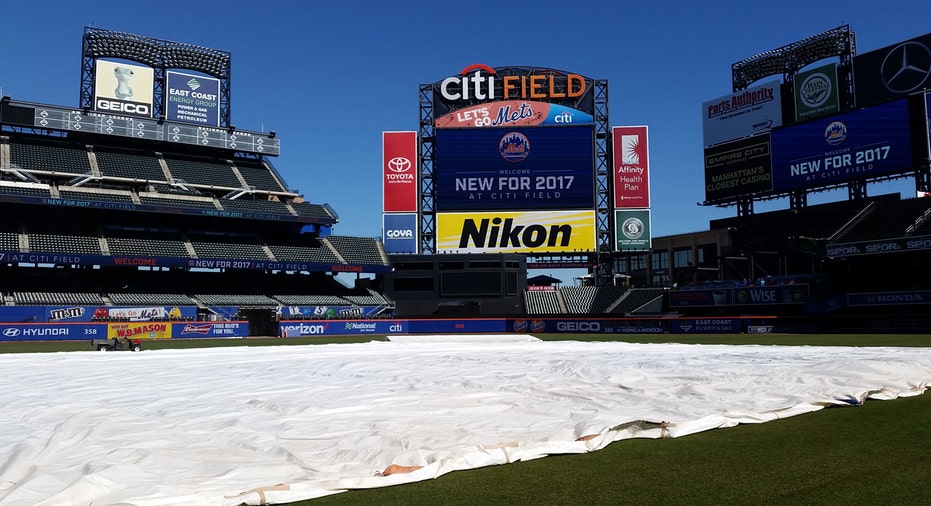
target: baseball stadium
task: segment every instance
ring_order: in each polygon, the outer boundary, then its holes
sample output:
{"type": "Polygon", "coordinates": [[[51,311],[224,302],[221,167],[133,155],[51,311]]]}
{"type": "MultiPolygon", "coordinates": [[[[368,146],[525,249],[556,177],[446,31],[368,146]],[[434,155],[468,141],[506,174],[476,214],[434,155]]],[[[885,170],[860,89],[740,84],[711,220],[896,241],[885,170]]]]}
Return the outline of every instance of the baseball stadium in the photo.
{"type": "MultiPolygon", "coordinates": [[[[608,81],[570,70],[466,62],[460,73],[416,86],[418,109],[411,130],[382,132],[382,167],[371,176],[384,193],[381,237],[341,236],[339,210],[291,186],[275,163],[284,146],[277,132],[235,127],[231,115],[232,54],[222,50],[93,27],[83,29],[79,104],[41,104],[4,96],[0,102],[0,318],[0,349],[35,346],[68,353],[4,353],[0,399],[8,406],[0,460],[0,504],[318,504],[421,503],[437,493],[415,487],[449,473],[566,454],[615,455],[618,440],[695,438],[700,452],[708,430],[774,421],[835,406],[861,406],[868,400],[920,396],[931,381],[931,351],[907,337],[931,332],[931,277],[923,270],[931,255],[931,33],[859,54],[851,27],[841,26],[736,62],[731,69],[733,88],[701,104],[706,205],[735,211],[699,232],[670,236],[651,234],[649,125],[615,125],[609,120],[608,81]],[[802,335],[858,336],[826,346],[772,346],[802,335]],[[875,185],[894,180],[914,182],[914,196],[869,193],[875,185]],[[414,496],[353,496],[357,491],[401,485],[414,496]],[[586,271],[575,285],[533,271],[586,271]],[[879,334],[904,336],[886,346],[858,347],[879,334]],[[809,205],[809,196],[828,192],[848,197],[809,205]],[[756,211],[771,201],[787,201],[787,209],[756,211]]],[[[475,504],[475,497],[454,487],[449,504],[475,504]]],[[[550,494],[531,503],[571,502],[550,494]]],[[[594,503],[625,502],[602,494],[594,503]]]]}

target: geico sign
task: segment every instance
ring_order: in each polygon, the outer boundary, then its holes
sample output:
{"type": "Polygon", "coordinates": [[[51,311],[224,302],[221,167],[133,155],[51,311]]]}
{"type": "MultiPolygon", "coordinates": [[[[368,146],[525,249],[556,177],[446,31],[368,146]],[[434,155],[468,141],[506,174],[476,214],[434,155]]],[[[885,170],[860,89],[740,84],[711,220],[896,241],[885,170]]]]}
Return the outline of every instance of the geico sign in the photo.
{"type": "Polygon", "coordinates": [[[582,321],[578,322],[570,321],[559,321],[556,326],[558,331],[575,332],[601,332],[602,327],[600,322],[588,322],[582,321]]]}
{"type": "Polygon", "coordinates": [[[533,99],[573,98],[583,95],[586,90],[586,79],[578,74],[560,74],[553,72],[537,75],[503,76],[501,80],[502,97],[496,97],[496,71],[487,65],[475,64],[464,68],[459,75],[446,78],[440,83],[440,92],[443,98],[454,101],[475,99],[482,100],[533,99]]]}
{"type": "Polygon", "coordinates": [[[386,238],[413,238],[414,236],[413,231],[409,229],[401,229],[397,230],[386,230],[386,238]]]}
{"type": "Polygon", "coordinates": [[[103,99],[97,99],[96,105],[96,109],[100,110],[124,113],[138,115],[150,116],[151,110],[149,106],[145,104],[132,103],[103,99]]]}

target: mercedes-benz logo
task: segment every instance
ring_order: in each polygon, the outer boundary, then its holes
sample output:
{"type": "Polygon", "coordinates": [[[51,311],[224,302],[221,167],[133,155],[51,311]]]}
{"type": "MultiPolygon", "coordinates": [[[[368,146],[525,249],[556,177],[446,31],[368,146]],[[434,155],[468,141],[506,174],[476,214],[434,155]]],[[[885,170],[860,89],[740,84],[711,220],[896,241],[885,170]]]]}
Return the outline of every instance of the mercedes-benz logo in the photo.
{"type": "Polygon", "coordinates": [[[917,89],[926,81],[931,73],[931,50],[926,46],[918,42],[910,41],[901,44],[892,49],[886,56],[881,66],[881,75],[883,83],[887,90],[894,93],[907,93],[917,89]]]}
{"type": "Polygon", "coordinates": [[[408,158],[404,157],[395,157],[388,161],[388,168],[393,172],[398,173],[407,172],[411,167],[411,162],[408,158]]]}

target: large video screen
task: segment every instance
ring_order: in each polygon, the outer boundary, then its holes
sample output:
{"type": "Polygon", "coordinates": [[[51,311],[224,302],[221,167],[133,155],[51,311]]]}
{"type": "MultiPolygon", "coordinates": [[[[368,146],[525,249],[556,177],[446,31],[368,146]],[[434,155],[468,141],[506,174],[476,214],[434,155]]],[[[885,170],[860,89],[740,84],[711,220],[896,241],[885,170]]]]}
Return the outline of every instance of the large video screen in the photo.
{"type": "Polygon", "coordinates": [[[436,150],[434,170],[436,196],[434,204],[437,211],[587,209],[594,208],[594,131],[592,126],[575,127],[498,128],[484,129],[436,129],[436,150]]]}
{"type": "Polygon", "coordinates": [[[913,160],[908,105],[907,99],[894,102],[776,130],[772,134],[772,177],[774,191],[814,187],[904,172],[913,168],[913,160]]]}

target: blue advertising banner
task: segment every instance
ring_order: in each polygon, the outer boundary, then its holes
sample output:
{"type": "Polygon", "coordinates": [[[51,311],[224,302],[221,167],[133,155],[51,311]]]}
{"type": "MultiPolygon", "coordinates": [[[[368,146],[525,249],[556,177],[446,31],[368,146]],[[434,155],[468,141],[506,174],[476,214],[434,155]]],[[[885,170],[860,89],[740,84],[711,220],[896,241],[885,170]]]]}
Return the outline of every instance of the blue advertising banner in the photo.
{"type": "Polygon", "coordinates": [[[168,120],[216,127],[220,125],[220,81],[215,78],[172,71],[168,71],[166,75],[167,79],[166,94],[166,116],[168,120]]]}
{"type": "Polygon", "coordinates": [[[503,319],[465,319],[459,320],[451,319],[449,320],[412,320],[408,321],[408,328],[410,333],[467,333],[490,332],[509,332],[508,321],[503,319]]]}
{"type": "Polygon", "coordinates": [[[740,305],[751,305],[786,304],[803,303],[809,301],[809,286],[806,284],[792,284],[788,285],[759,286],[740,288],[735,288],[735,304],[740,305]]]}
{"type": "Polygon", "coordinates": [[[436,193],[435,206],[437,211],[571,209],[589,209],[594,207],[594,134],[591,126],[581,127],[497,128],[483,129],[440,129],[436,131],[435,182],[436,193]]]}
{"type": "Polygon", "coordinates": [[[772,134],[772,169],[774,190],[788,190],[840,183],[862,178],[868,178],[907,171],[913,167],[913,161],[907,99],[894,102],[776,130],[772,134]]]}
{"type": "Polygon", "coordinates": [[[179,318],[194,319],[197,315],[197,306],[177,306],[171,307],[154,306],[118,307],[96,306],[31,305],[29,306],[0,306],[0,321],[12,323],[33,323],[37,322],[66,323],[91,322],[95,320],[114,319],[129,321],[146,321],[154,319],[179,318]]]}
{"type": "Polygon", "coordinates": [[[741,333],[742,329],[742,323],[740,319],[736,318],[709,318],[705,319],[675,319],[669,321],[670,327],[669,331],[674,334],[693,333],[741,333]]]}
{"type": "Polygon", "coordinates": [[[106,339],[108,335],[108,325],[104,323],[25,323],[21,324],[0,324],[0,341],[52,341],[106,339]]]}
{"type": "MultiPolygon", "coordinates": [[[[103,339],[108,339],[108,327],[116,324],[103,322],[99,323],[54,323],[45,323],[0,324],[0,341],[55,341],[103,339]]],[[[240,338],[248,336],[248,322],[242,321],[229,321],[225,322],[171,322],[171,338],[240,338]]],[[[144,334],[135,337],[146,337],[144,334]]]]}
{"type": "Polygon", "coordinates": [[[193,208],[148,204],[137,204],[132,202],[66,198],[38,197],[23,195],[13,195],[1,194],[0,201],[7,202],[75,208],[94,209],[104,209],[114,211],[133,211],[203,216],[229,218],[235,218],[306,223],[313,224],[335,224],[335,219],[310,216],[298,216],[261,212],[246,212],[198,208],[193,208]]]}
{"type": "Polygon", "coordinates": [[[386,252],[390,254],[416,254],[418,251],[418,217],[417,213],[383,213],[383,242],[386,252]]]}
{"type": "Polygon", "coordinates": [[[0,251],[0,262],[36,264],[124,266],[135,267],[143,266],[150,267],[184,267],[214,269],[248,269],[294,271],[323,272],[329,271],[338,272],[387,272],[391,270],[390,266],[382,265],[338,264],[314,262],[282,262],[240,259],[198,259],[166,257],[118,256],[79,254],[70,254],[37,252],[23,253],[15,251],[0,251]]]}
{"type": "Polygon", "coordinates": [[[931,291],[925,290],[917,290],[915,291],[893,292],[861,293],[853,293],[847,294],[847,306],[874,306],[912,304],[927,304],[931,303],[931,291]]]}
{"type": "Polygon", "coordinates": [[[179,322],[171,324],[171,337],[184,339],[203,338],[240,338],[248,336],[248,322],[242,321],[229,321],[225,322],[189,322],[183,323],[179,322]]]}
{"type": "Polygon", "coordinates": [[[572,333],[647,334],[664,333],[664,328],[660,323],[653,321],[615,320],[598,320],[576,319],[567,320],[546,318],[548,319],[522,319],[510,320],[508,325],[513,332],[522,333],[572,333]]]}
{"type": "Polygon", "coordinates": [[[297,319],[314,318],[331,318],[335,319],[346,318],[366,318],[373,317],[379,314],[385,308],[382,306],[358,306],[342,305],[340,306],[280,306],[277,311],[279,318],[283,320],[291,318],[297,319]]]}
{"type": "Polygon", "coordinates": [[[119,319],[127,321],[146,321],[156,319],[179,318],[194,318],[197,314],[197,306],[115,306],[111,307],[105,306],[46,306],[38,308],[44,310],[45,321],[53,322],[57,321],[64,322],[92,321],[96,319],[119,319]]]}
{"type": "Polygon", "coordinates": [[[669,292],[669,301],[670,307],[689,307],[733,305],[734,301],[733,288],[725,288],[706,288],[698,289],[686,288],[678,290],[673,290],[669,292]]]}
{"type": "Polygon", "coordinates": [[[279,322],[279,337],[331,336],[336,335],[363,335],[370,334],[375,335],[404,334],[409,332],[410,322],[397,320],[360,320],[356,321],[338,320],[330,320],[326,321],[313,321],[301,322],[289,321],[279,322]]]}

